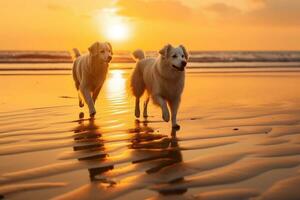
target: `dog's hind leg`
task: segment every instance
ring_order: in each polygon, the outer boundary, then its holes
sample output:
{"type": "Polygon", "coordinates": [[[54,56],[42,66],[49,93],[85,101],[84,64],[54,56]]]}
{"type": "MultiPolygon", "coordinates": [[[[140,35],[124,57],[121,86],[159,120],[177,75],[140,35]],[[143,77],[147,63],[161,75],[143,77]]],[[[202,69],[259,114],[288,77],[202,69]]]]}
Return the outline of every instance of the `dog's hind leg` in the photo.
{"type": "Polygon", "coordinates": [[[143,116],[145,118],[149,117],[148,116],[147,109],[149,101],[150,100],[149,97],[147,97],[144,103],[143,116]]]}
{"type": "Polygon", "coordinates": [[[135,115],[138,119],[140,116],[140,109],[139,105],[140,103],[140,99],[136,97],[135,106],[135,115]]]}
{"type": "Polygon", "coordinates": [[[145,90],[145,84],[143,78],[143,74],[139,66],[137,65],[133,72],[131,77],[131,81],[130,83],[133,95],[136,97],[135,106],[135,115],[137,118],[140,117],[140,108],[139,106],[140,98],[143,94],[145,90]]]}
{"type": "Polygon", "coordinates": [[[179,106],[180,100],[181,99],[177,99],[175,100],[171,101],[173,102],[169,102],[169,105],[171,110],[171,114],[172,128],[176,129],[177,130],[181,129],[180,128],[180,127],[177,123],[177,114],[179,106]]]}
{"type": "Polygon", "coordinates": [[[80,92],[79,90],[78,92],[79,106],[80,107],[84,107],[84,103],[81,97],[80,92]]]}
{"type": "Polygon", "coordinates": [[[166,101],[166,100],[161,97],[162,96],[156,95],[152,97],[154,98],[153,99],[154,103],[158,104],[161,107],[162,111],[162,117],[164,121],[168,122],[170,120],[170,116],[166,101]]]}
{"type": "Polygon", "coordinates": [[[83,107],[84,105],[84,104],[80,95],[80,83],[77,78],[76,71],[76,62],[74,62],[73,65],[72,71],[73,79],[75,83],[75,86],[78,92],[79,106],[79,107],[83,107]]]}

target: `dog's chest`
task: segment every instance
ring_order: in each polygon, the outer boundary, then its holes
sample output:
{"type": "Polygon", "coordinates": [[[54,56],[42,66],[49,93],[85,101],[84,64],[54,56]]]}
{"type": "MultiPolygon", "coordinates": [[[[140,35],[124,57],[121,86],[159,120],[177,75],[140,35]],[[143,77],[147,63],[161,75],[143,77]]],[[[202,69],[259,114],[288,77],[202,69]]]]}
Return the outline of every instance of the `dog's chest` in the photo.
{"type": "Polygon", "coordinates": [[[90,82],[90,84],[92,88],[91,89],[93,90],[99,88],[104,82],[106,78],[107,72],[107,70],[99,70],[92,72],[90,82]]]}
{"type": "Polygon", "coordinates": [[[184,78],[179,78],[181,79],[167,80],[162,80],[161,79],[160,88],[161,95],[168,99],[172,99],[176,97],[180,96],[183,90],[184,84],[184,78]]]}

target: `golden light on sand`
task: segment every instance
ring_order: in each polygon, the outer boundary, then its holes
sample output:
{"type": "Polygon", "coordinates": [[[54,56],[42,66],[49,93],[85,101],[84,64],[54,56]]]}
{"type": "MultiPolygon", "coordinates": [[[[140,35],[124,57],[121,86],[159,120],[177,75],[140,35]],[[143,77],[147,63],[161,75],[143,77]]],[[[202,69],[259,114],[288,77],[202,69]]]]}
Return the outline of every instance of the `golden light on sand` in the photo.
{"type": "Polygon", "coordinates": [[[123,41],[129,38],[130,36],[130,30],[131,28],[129,22],[123,17],[116,14],[117,9],[115,8],[105,8],[107,9],[102,9],[100,13],[99,14],[98,18],[100,26],[100,31],[103,36],[106,40],[118,42],[123,41]]]}

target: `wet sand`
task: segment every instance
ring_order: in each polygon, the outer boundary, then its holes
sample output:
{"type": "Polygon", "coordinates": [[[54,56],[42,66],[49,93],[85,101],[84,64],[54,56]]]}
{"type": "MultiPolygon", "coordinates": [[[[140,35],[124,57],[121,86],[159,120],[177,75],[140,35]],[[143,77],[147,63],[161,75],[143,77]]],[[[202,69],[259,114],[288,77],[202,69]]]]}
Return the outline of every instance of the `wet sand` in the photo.
{"type": "Polygon", "coordinates": [[[215,73],[187,73],[186,84],[179,113],[180,131],[171,131],[170,124],[162,121],[160,110],[152,105],[149,108],[150,118],[136,120],[133,114],[134,102],[126,84],[130,70],[111,70],[107,80],[96,104],[97,114],[95,119],[89,119],[87,109],[79,109],[71,75],[52,75],[0,76],[0,196],[9,199],[182,199],[221,200],[250,199],[299,199],[300,169],[300,73],[229,73],[225,74],[215,73]]]}

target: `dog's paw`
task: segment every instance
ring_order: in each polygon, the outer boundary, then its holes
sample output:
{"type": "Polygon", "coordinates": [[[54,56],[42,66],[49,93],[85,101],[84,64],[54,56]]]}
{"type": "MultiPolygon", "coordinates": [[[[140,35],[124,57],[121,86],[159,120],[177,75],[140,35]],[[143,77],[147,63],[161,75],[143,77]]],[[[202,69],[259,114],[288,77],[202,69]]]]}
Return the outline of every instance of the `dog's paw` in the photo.
{"type": "Polygon", "coordinates": [[[84,113],[82,112],[79,113],[79,118],[82,119],[84,118],[84,113]]]}
{"type": "Polygon", "coordinates": [[[84,107],[84,103],[81,101],[79,101],[79,107],[84,107]]]}
{"type": "Polygon", "coordinates": [[[140,110],[139,109],[135,109],[135,117],[138,118],[140,117],[140,110]]]}
{"type": "Polygon", "coordinates": [[[165,122],[169,122],[170,118],[169,112],[163,112],[163,113],[162,117],[165,122]]]}
{"type": "Polygon", "coordinates": [[[143,115],[144,118],[147,118],[148,116],[147,112],[144,112],[143,115]]]}
{"type": "Polygon", "coordinates": [[[96,111],[92,112],[90,114],[91,119],[92,117],[93,119],[96,113],[96,111]]]}
{"type": "Polygon", "coordinates": [[[176,124],[174,125],[172,125],[172,129],[177,130],[175,131],[180,130],[180,125],[176,124]]]}

